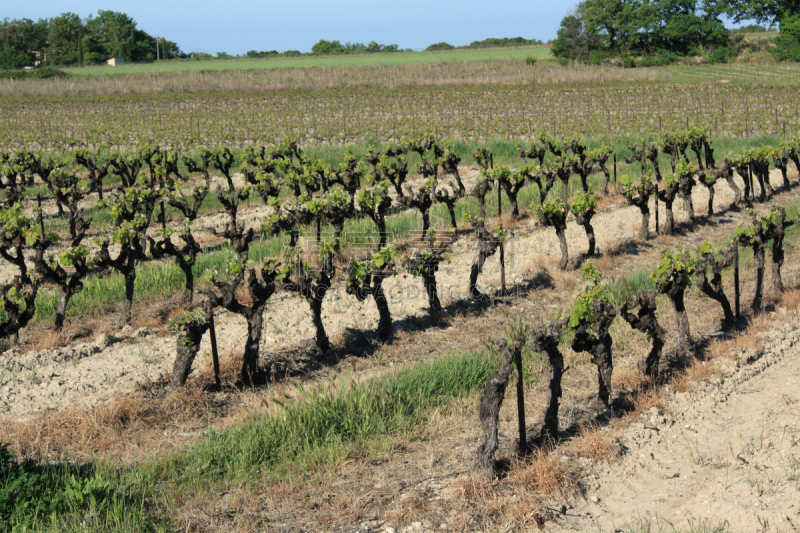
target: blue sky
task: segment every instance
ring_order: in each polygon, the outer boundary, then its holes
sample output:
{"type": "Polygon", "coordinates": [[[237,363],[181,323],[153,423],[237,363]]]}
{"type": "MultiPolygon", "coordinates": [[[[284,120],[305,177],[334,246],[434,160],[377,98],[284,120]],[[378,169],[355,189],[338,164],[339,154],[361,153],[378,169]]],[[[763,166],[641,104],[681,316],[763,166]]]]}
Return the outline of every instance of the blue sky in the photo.
{"type": "Polygon", "coordinates": [[[224,51],[233,54],[241,54],[249,50],[298,50],[306,53],[320,39],[368,43],[373,40],[383,44],[397,44],[402,48],[420,49],[442,40],[458,46],[489,37],[522,37],[547,40],[555,37],[561,18],[578,2],[526,1],[496,0],[492,2],[473,0],[412,0],[398,1],[341,0],[334,2],[315,0],[266,1],[244,0],[132,0],[116,1],[74,0],[70,2],[50,0],[38,0],[32,3],[7,1],[0,12],[0,18],[48,18],[69,10],[84,17],[101,9],[125,12],[135,20],[139,28],[155,36],[165,36],[174,41],[186,52],[197,50],[213,53],[224,51]]]}

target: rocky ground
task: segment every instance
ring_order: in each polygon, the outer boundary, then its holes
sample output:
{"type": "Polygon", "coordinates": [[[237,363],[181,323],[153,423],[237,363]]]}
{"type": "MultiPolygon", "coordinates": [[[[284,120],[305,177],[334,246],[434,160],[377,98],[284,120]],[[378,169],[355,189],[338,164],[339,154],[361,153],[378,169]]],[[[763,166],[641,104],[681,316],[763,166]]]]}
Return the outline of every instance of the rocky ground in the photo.
{"type": "Polygon", "coordinates": [[[638,527],[637,531],[670,530],[669,523],[683,530],[705,524],[710,532],[727,524],[728,531],[746,532],[769,531],[800,531],[800,322],[797,316],[776,329],[759,334],[764,345],[756,349],[739,350],[713,363],[715,372],[707,379],[694,384],[687,392],[667,391],[668,400],[662,408],[652,407],[626,428],[624,435],[619,441],[622,451],[618,461],[587,465],[584,477],[585,495],[568,505],[565,513],[544,529],[551,531],[614,531],[629,526],[638,527]]]}

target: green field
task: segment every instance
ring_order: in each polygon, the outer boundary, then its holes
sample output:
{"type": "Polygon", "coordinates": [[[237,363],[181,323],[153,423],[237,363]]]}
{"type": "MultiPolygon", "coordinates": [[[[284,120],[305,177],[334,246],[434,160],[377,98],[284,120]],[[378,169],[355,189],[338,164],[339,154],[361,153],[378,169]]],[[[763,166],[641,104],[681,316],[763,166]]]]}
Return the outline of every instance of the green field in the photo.
{"type": "Polygon", "coordinates": [[[779,31],[769,31],[765,32],[761,32],[747,33],[743,34],[747,40],[752,41],[759,41],[773,39],[779,35],[779,31]]]}
{"type": "Polygon", "coordinates": [[[531,47],[456,50],[436,52],[411,52],[353,55],[319,56],[307,56],[284,58],[193,61],[174,61],[116,67],[103,66],[68,68],[63,70],[75,75],[92,76],[114,74],[167,73],[203,71],[252,70],[264,70],[285,68],[334,67],[350,67],[366,65],[382,65],[391,66],[459,61],[463,62],[506,58],[523,59],[530,56],[542,61],[552,57],[548,46],[531,47]]]}

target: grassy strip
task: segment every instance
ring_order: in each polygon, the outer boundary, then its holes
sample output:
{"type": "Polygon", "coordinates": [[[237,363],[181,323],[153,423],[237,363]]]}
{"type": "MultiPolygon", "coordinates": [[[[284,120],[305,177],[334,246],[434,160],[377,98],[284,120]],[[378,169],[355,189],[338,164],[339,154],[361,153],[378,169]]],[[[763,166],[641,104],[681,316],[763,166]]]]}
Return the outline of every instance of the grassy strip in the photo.
{"type": "Polygon", "coordinates": [[[433,412],[447,412],[453,400],[474,395],[482,388],[498,364],[498,356],[487,349],[449,356],[390,372],[361,383],[340,377],[326,388],[299,391],[299,398],[279,408],[276,401],[271,413],[258,416],[220,433],[213,432],[191,449],[123,470],[99,463],[71,473],[64,467],[41,467],[30,462],[19,465],[13,462],[0,463],[0,474],[14,472],[0,477],[0,527],[12,530],[70,530],[74,528],[98,531],[171,530],[160,517],[176,515],[167,511],[177,505],[183,494],[209,491],[209,485],[264,487],[275,482],[307,477],[321,471],[333,469],[347,459],[387,451],[398,441],[418,440],[426,436],[433,412]]]}
{"type": "Polygon", "coordinates": [[[512,47],[426,52],[408,52],[289,57],[281,57],[258,59],[240,59],[205,61],[167,61],[138,65],[129,65],[112,68],[105,66],[66,68],[65,72],[79,76],[89,76],[118,77],[122,75],[135,75],[148,73],[173,74],[188,72],[211,72],[300,68],[336,68],[366,66],[397,66],[413,64],[433,64],[449,61],[477,61],[499,59],[534,57],[538,60],[546,60],[552,58],[549,46],[536,46],[534,47],[512,47]]]}
{"type": "Polygon", "coordinates": [[[161,530],[158,522],[152,518],[152,504],[145,495],[154,496],[156,489],[153,476],[145,476],[118,470],[102,463],[76,468],[64,464],[54,465],[40,465],[30,460],[17,463],[13,458],[13,453],[4,445],[0,445],[0,531],[105,531],[134,532],[161,530]]]}
{"type": "Polygon", "coordinates": [[[329,469],[352,457],[363,455],[374,443],[369,442],[377,436],[390,448],[393,439],[416,440],[425,436],[429,412],[445,410],[454,399],[466,397],[479,392],[499,363],[496,354],[484,349],[422,363],[360,383],[340,377],[326,388],[300,389],[300,399],[285,406],[280,406],[274,400],[271,414],[257,417],[229,430],[211,434],[189,452],[177,455],[164,463],[164,474],[180,486],[201,489],[210,482],[241,483],[259,483],[290,479],[318,469],[329,469]]]}

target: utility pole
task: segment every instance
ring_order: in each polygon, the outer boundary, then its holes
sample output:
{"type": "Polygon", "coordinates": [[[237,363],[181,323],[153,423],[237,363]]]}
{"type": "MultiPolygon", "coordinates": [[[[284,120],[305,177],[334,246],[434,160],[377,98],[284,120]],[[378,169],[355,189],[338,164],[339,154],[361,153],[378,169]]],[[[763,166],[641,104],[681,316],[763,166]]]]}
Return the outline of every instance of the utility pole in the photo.
{"type": "Polygon", "coordinates": [[[159,37],[157,37],[157,42],[156,46],[157,54],[157,61],[160,60],[159,45],[159,37]]]}

